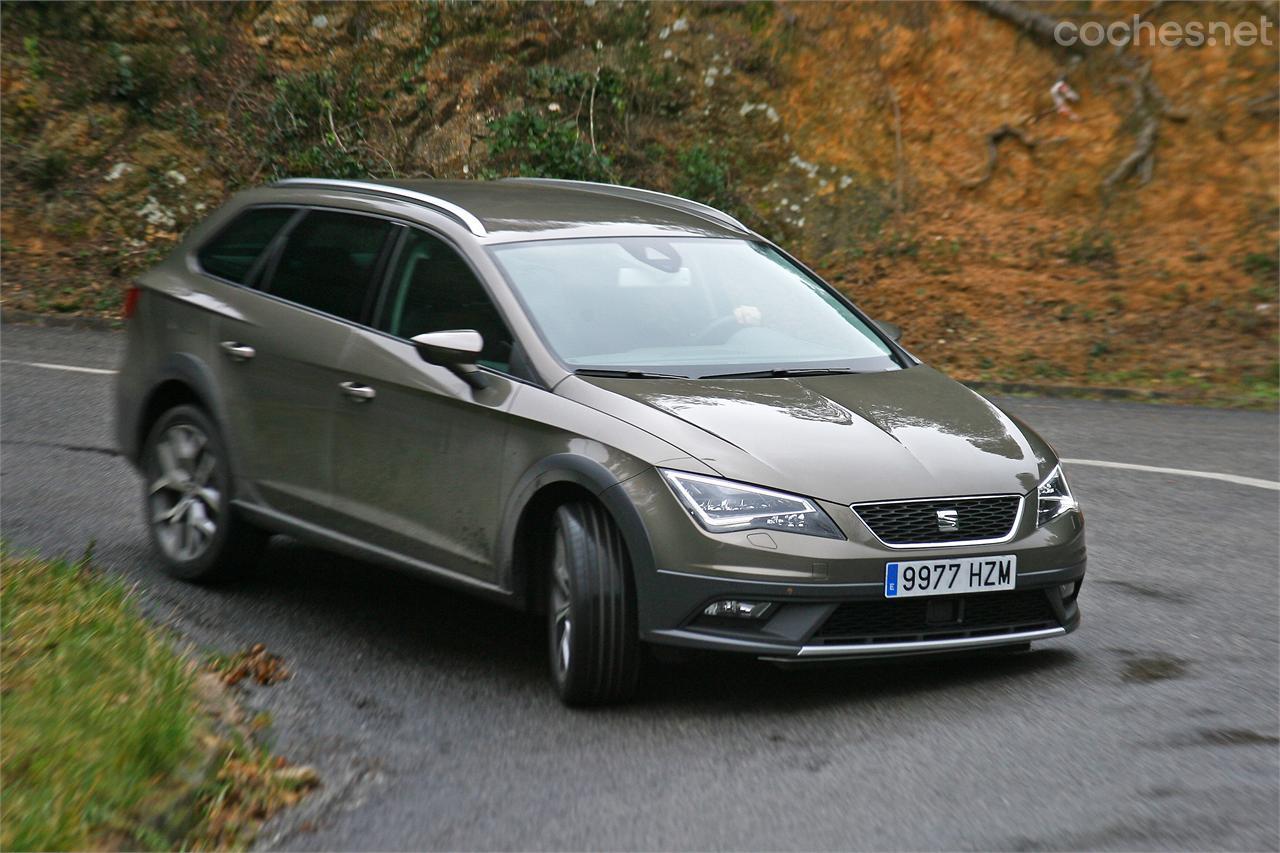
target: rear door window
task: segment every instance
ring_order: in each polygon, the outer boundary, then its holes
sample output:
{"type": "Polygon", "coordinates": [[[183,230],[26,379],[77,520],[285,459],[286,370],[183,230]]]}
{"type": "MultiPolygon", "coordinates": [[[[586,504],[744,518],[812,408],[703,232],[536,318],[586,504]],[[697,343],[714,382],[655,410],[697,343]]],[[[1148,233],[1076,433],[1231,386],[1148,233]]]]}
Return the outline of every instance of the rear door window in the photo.
{"type": "Polygon", "coordinates": [[[236,283],[245,284],[255,263],[282,227],[297,211],[291,208],[253,208],[238,216],[212,240],[199,250],[197,257],[201,268],[207,273],[236,283]]]}
{"type": "Polygon", "coordinates": [[[381,254],[395,226],[383,219],[328,211],[311,211],[289,233],[267,288],[268,293],[349,321],[361,321],[381,254]]]}

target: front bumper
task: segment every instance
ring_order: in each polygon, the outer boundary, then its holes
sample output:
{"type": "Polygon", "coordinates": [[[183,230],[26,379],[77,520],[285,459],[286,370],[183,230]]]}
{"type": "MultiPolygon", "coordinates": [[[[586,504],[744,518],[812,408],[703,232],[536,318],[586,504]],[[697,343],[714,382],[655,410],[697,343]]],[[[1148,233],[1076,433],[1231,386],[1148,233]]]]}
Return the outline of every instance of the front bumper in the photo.
{"type": "Polygon", "coordinates": [[[1087,566],[1082,517],[1075,511],[1036,528],[1033,512],[1024,512],[1012,541],[994,545],[890,550],[878,541],[847,506],[822,503],[848,539],[836,540],[773,531],[762,539],[755,531],[713,535],[700,529],[651,471],[621,485],[642,510],[656,569],[635,576],[641,638],[662,645],[736,653],[789,662],[868,658],[962,651],[1027,643],[1067,635],[1081,622],[1077,597],[1087,566]],[[1015,590],[897,600],[884,598],[885,563],[905,559],[958,558],[1013,553],[1019,561],[1015,590]],[[752,620],[706,617],[703,609],[723,599],[772,603],[764,617],[752,620]]]}
{"type": "Polygon", "coordinates": [[[641,633],[648,642],[696,649],[747,654],[773,660],[799,661],[886,657],[960,651],[1014,645],[1064,636],[1077,628],[1081,619],[1077,596],[1087,567],[1084,561],[1061,569],[1020,576],[1014,591],[886,601],[881,583],[871,590],[862,585],[809,585],[732,581],[660,571],[667,595],[690,603],[679,626],[655,627],[641,633]],[[881,615],[911,609],[922,611],[931,600],[944,601],[953,616],[930,623],[924,617],[915,626],[885,625],[883,617],[873,626],[842,631],[830,630],[842,607],[861,607],[881,615]],[[701,611],[711,602],[728,599],[773,602],[766,619],[746,621],[705,617],[701,611]],[[993,614],[979,621],[966,621],[962,607],[980,599],[993,614]],[[1003,617],[998,596],[1016,597],[1003,617]],[[1073,591],[1064,598],[1061,589],[1070,584],[1073,591]]]}

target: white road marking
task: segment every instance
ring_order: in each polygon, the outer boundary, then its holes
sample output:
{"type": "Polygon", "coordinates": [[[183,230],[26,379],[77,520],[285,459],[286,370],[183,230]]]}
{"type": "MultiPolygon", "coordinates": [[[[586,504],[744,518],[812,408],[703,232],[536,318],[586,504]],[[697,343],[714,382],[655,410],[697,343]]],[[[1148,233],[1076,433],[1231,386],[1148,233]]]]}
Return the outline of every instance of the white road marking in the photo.
{"type": "Polygon", "coordinates": [[[110,375],[117,374],[117,370],[51,363],[29,362],[11,359],[0,359],[0,362],[38,368],[91,374],[110,375]]]}
{"type": "MultiPolygon", "coordinates": [[[[1210,479],[1259,488],[1280,491],[1280,482],[1225,473],[1172,468],[1101,460],[1062,458],[1060,461],[1069,465],[1089,466],[1210,479]]],[[[0,362],[38,368],[101,375],[115,375],[117,370],[51,363],[31,362],[9,359],[0,359],[0,362]]]]}
{"type": "Polygon", "coordinates": [[[1280,491],[1280,482],[1223,473],[1153,466],[1100,460],[1063,458],[1060,461],[1069,465],[1077,465],[1139,471],[1210,479],[1265,489],[1280,491]]]}

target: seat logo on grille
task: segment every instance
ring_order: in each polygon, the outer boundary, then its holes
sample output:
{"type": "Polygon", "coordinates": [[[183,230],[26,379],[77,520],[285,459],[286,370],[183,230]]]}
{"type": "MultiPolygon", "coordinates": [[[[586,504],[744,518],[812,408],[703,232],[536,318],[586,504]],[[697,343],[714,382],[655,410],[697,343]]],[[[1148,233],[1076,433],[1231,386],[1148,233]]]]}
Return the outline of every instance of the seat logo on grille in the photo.
{"type": "Polygon", "coordinates": [[[953,532],[959,530],[959,524],[958,511],[954,509],[938,509],[936,513],[937,528],[939,532],[953,532]]]}

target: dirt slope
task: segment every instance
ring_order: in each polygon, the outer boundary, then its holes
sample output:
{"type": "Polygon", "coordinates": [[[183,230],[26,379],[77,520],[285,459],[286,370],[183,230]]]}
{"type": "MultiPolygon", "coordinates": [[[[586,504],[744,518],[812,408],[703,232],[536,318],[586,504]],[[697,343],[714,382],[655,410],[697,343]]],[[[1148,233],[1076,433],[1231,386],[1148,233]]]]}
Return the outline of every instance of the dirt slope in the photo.
{"type": "MultiPolygon", "coordinates": [[[[1278,154],[1276,47],[1130,48],[1125,63],[1097,51],[1081,62],[969,4],[647,4],[607,1],[587,4],[7,4],[0,36],[3,306],[68,314],[113,314],[128,276],[166,251],[179,233],[236,188],[291,174],[469,176],[548,174],[631,183],[690,195],[733,209],[765,234],[783,241],[874,313],[906,326],[906,342],[923,357],[964,378],[1172,390],[1196,400],[1268,404],[1276,399],[1278,154]],[[1132,70],[1145,64],[1176,117],[1160,120],[1151,180],[1129,178],[1103,193],[1102,181],[1132,151],[1151,108],[1135,101],[1132,70]],[[1048,87],[1064,72],[1081,97],[1077,122],[1052,113],[1048,87]],[[1002,125],[1014,127],[1031,146],[1006,136],[987,181],[987,135],[1002,125]]],[[[1278,19],[1276,4],[1176,4],[1158,7],[1155,21],[1278,19]]],[[[1034,7],[1043,13],[1109,21],[1144,11],[1150,4],[1050,4],[1034,7]]]]}

